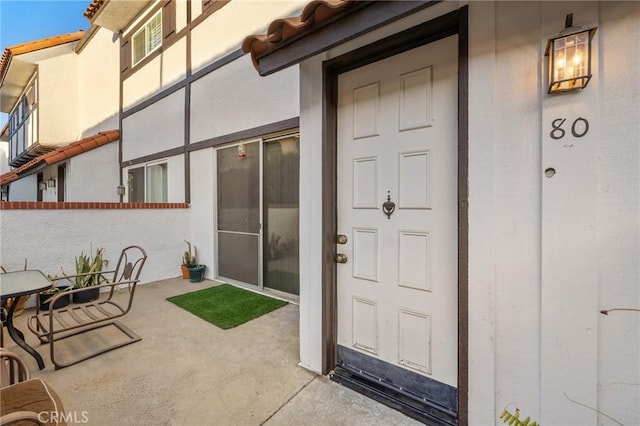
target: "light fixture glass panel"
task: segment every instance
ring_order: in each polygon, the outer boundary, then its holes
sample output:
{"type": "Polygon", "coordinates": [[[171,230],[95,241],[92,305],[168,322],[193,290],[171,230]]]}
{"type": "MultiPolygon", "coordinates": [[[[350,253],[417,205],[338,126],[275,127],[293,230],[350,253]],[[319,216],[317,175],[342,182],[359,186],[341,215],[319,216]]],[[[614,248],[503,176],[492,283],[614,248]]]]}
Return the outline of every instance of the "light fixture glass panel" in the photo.
{"type": "Polygon", "coordinates": [[[562,92],[586,87],[591,77],[590,68],[590,42],[595,29],[590,29],[580,32],[567,35],[550,40],[547,54],[550,55],[549,68],[549,93],[562,92]]]}

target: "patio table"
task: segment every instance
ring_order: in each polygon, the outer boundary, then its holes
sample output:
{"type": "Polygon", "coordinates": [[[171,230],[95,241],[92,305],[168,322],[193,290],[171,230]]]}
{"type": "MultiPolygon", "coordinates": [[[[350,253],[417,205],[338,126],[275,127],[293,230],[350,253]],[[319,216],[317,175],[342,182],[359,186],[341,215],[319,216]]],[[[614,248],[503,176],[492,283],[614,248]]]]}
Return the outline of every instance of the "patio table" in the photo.
{"type": "MultiPolygon", "coordinates": [[[[6,300],[10,298],[16,298],[27,295],[38,293],[50,287],[52,282],[39,270],[25,270],[0,274],[0,300],[4,306],[6,300]]],[[[36,359],[40,371],[44,368],[44,363],[42,358],[36,350],[27,344],[24,338],[24,334],[14,326],[13,318],[15,309],[17,303],[12,303],[7,313],[6,326],[9,335],[14,342],[36,359]]]]}

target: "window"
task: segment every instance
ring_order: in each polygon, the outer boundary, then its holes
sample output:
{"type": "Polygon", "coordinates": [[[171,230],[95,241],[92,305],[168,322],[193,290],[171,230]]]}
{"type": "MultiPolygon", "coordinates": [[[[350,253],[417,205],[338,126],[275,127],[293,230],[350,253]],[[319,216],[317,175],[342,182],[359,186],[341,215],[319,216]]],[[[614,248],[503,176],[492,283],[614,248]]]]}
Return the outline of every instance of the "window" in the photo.
{"type": "Polygon", "coordinates": [[[158,163],[132,169],[128,170],[128,202],[168,202],[167,167],[167,163],[158,163]]]}
{"type": "Polygon", "coordinates": [[[156,49],[162,45],[162,18],[161,9],[139,30],[133,35],[132,42],[132,51],[133,65],[138,63],[156,49]]]}
{"type": "Polygon", "coordinates": [[[167,202],[167,163],[151,165],[147,167],[146,174],[147,181],[146,190],[146,196],[147,202],[167,202]]]}

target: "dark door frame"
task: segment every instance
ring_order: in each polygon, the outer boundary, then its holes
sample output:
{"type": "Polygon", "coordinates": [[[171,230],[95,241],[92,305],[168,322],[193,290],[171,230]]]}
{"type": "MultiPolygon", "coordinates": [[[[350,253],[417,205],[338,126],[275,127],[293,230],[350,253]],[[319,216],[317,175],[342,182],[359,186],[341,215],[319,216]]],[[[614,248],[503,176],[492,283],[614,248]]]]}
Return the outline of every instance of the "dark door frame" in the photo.
{"type": "Polygon", "coordinates": [[[338,75],[343,73],[428,43],[457,34],[458,38],[458,264],[458,381],[457,421],[461,426],[468,423],[467,409],[468,401],[468,5],[459,9],[332,59],[323,63],[323,110],[322,235],[322,325],[322,345],[323,349],[322,372],[327,375],[335,369],[337,357],[337,280],[335,258],[336,252],[337,214],[337,109],[338,75]]]}

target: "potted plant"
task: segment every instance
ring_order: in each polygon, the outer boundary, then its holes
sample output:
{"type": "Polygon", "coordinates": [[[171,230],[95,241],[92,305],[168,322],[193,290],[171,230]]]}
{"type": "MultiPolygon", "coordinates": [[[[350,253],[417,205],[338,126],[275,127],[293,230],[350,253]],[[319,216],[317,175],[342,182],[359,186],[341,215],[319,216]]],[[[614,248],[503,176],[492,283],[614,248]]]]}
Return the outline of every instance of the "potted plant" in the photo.
{"type": "Polygon", "coordinates": [[[182,272],[182,276],[185,280],[189,278],[189,268],[197,266],[197,249],[194,245],[192,254],[192,246],[190,242],[186,240],[184,240],[187,245],[187,251],[185,251],[182,257],[182,263],[181,268],[182,272]]]}
{"type": "Polygon", "coordinates": [[[188,250],[184,253],[183,260],[183,265],[188,271],[188,277],[191,282],[200,282],[204,279],[204,275],[205,265],[198,264],[197,255],[197,247],[193,244],[193,253],[191,243],[185,240],[186,245],[187,243],[188,250]]]}
{"type": "MultiPolygon", "coordinates": [[[[51,287],[43,291],[38,294],[38,298],[39,310],[44,311],[49,310],[50,304],[50,299],[59,293],[67,290],[70,286],[56,286],[52,283],[51,287]]],[[[59,298],[55,301],[53,306],[55,310],[66,306],[70,303],[71,296],[72,295],[68,294],[59,298]]],[[[52,278],[50,276],[48,277],[52,280],[57,278],[57,276],[52,278]]]]}
{"type": "MultiPolygon", "coordinates": [[[[100,248],[96,250],[95,256],[90,252],[88,256],[81,252],[81,255],[75,258],[75,263],[76,275],[72,276],[66,275],[62,269],[63,274],[71,284],[72,289],[82,288],[96,286],[107,280],[100,272],[103,270],[104,264],[109,262],[103,258],[104,249],[100,248]]],[[[86,303],[98,299],[99,295],[99,288],[96,287],[90,291],[86,291],[73,293],[73,303],[86,303]]]]}

